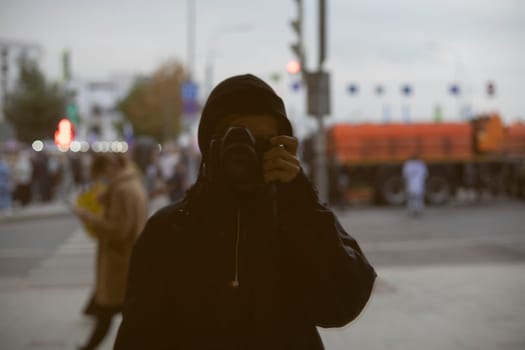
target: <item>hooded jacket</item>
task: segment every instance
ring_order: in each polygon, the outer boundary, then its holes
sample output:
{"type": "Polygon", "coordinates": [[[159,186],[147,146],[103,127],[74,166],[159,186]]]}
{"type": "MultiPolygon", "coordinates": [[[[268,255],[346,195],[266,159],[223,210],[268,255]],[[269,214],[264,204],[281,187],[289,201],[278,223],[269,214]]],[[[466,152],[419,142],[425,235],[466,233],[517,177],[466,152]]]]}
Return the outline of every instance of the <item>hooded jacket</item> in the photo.
{"type": "Polygon", "coordinates": [[[151,218],[136,245],[131,259],[130,276],[122,321],[114,349],[324,349],[316,327],[342,327],[357,317],[368,301],[376,275],[355,240],[346,233],[332,212],[317,202],[308,180],[302,174],[291,183],[280,186],[278,190],[279,230],[272,230],[271,221],[264,213],[264,199],[237,206],[233,202],[220,196],[220,191],[207,190],[206,184],[197,184],[184,201],[166,207],[151,218]],[[233,285],[237,277],[238,286],[233,285]]]}
{"type": "MultiPolygon", "coordinates": [[[[159,211],[150,219],[136,244],[131,258],[128,286],[122,321],[115,344],[115,350],[148,349],[214,350],[267,349],[308,350],[324,349],[316,327],[342,327],[357,317],[369,299],[376,275],[355,240],[345,232],[333,213],[319,202],[316,192],[307,177],[301,172],[291,183],[277,183],[274,192],[270,186],[262,188],[248,198],[239,199],[207,178],[203,172],[184,199],[159,211]]],[[[203,154],[212,124],[210,117],[220,118],[213,108],[201,122],[199,141],[203,154]]],[[[213,91],[208,101],[213,99],[213,91]]]]}
{"type": "Polygon", "coordinates": [[[269,85],[259,78],[251,74],[244,74],[231,77],[226,79],[216,86],[210,94],[203,109],[201,119],[199,123],[198,135],[199,147],[203,155],[205,155],[216,124],[221,119],[229,115],[245,115],[268,114],[273,116],[277,119],[279,130],[281,135],[287,135],[291,136],[293,134],[292,127],[287,117],[285,107],[282,100],[269,85]]]}

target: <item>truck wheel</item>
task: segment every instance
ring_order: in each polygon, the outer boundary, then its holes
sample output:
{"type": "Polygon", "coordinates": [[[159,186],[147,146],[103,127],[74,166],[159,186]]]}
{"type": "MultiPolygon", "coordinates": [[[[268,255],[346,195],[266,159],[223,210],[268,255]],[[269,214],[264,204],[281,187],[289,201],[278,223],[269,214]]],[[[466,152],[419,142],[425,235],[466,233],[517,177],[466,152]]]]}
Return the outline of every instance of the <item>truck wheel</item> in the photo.
{"type": "Polygon", "coordinates": [[[514,177],[509,180],[509,181],[507,194],[511,196],[512,197],[520,197],[521,191],[519,179],[515,177],[514,177]]]}
{"type": "Polygon", "coordinates": [[[517,180],[519,190],[518,197],[523,198],[525,199],[525,176],[517,180]]]}
{"type": "Polygon", "coordinates": [[[449,180],[445,176],[441,175],[431,175],[428,180],[426,186],[426,196],[427,200],[430,204],[439,205],[444,204],[450,199],[451,193],[451,186],[449,180]]]}
{"type": "Polygon", "coordinates": [[[405,202],[406,198],[405,188],[403,178],[399,175],[395,174],[391,174],[382,182],[381,189],[381,193],[384,200],[387,204],[397,206],[401,205],[405,202]]]}

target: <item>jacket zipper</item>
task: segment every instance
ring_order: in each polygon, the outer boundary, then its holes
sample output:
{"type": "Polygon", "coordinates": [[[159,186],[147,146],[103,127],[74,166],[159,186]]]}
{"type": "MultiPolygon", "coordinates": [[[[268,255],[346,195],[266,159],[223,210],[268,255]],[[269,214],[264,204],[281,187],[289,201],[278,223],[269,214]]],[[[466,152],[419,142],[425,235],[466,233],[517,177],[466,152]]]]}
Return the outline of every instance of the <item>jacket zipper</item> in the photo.
{"type": "Polygon", "coordinates": [[[234,279],[231,284],[232,287],[235,288],[239,287],[240,283],[239,282],[239,261],[240,239],[240,234],[241,228],[240,223],[241,225],[240,216],[240,207],[237,212],[237,225],[236,229],[235,250],[235,264],[234,275],[234,279]]]}

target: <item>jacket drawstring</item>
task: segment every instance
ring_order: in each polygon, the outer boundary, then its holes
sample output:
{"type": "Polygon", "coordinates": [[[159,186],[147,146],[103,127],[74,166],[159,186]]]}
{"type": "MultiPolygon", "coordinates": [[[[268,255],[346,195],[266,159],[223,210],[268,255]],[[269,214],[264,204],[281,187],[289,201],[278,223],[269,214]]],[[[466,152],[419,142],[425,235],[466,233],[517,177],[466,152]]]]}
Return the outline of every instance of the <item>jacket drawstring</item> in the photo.
{"type": "Polygon", "coordinates": [[[232,282],[231,281],[231,285],[234,289],[235,288],[239,287],[240,283],[239,282],[239,257],[240,243],[241,223],[240,216],[241,218],[240,211],[240,207],[237,212],[237,224],[236,228],[235,247],[235,257],[234,278],[232,282]]]}

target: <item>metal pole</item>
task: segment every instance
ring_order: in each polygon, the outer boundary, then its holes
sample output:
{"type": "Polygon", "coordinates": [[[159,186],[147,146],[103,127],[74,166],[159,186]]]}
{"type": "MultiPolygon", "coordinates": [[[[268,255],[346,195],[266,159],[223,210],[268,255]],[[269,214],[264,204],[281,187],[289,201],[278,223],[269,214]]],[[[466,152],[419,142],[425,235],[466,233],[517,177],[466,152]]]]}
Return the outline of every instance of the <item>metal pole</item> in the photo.
{"type": "Polygon", "coordinates": [[[319,30],[319,43],[318,58],[318,62],[319,70],[321,70],[326,56],[326,4],[325,0],[319,0],[319,24],[318,22],[319,30]]]}
{"type": "MultiPolygon", "coordinates": [[[[196,14],[195,8],[196,0],[187,0],[188,11],[187,26],[188,24],[187,33],[187,57],[188,79],[192,83],[194,80],[195,48],[196,38],[195,34],[196,22],[196,14]]],[[[188,180],[192,183],[196,180],[198,169],[197,170],[198,165],[194,156],[191,143],[187,150],[190,153],[188,159],[188,180]]],[[[183,128],[188,135],[191,135],[192,125],[194,123],[195,115],[184,115],[185,120],[183,124],[183,128]]]]}
{"type": "Polygon", "coordinates": [[[205,94],[205,98],[207,99],[213,87],[213,74],[214,69],[213,64],[214,64],[212,55],[208,53],[207,62],[205,74],[206,75],[205,82],[206,89],[205,94]]]}
{"type": "Polygon", "coordinates": [[[233,34],[247,33],[252,31],[252,26],[248,23],[241,23],[234,25],[229,25],[225,27],[220,28],[214,32],[212,37],[208,39],[207,46],[206,58],[205,73],[205,93],[204,97],[207,98],[214,86],[215,57],[217,54],[217,47],[220,40],[225,36],[233,34]]]}
{"type": "Polygon", "coordinates": [[[318,124],[318,130],[316,146],[316,152],[317,184],[318,194],[320,199],[322,203],[327,203],[328,199],[328,180],[326,154],[326,141],[324,121],[324,116],[318,115],[316,117],[318,124]]]}
{"type": "Polygon", "coordinates": [[[195,27],[196,23],[195,12],[195,0],[187,0],[188,8],[188,20],[187,24],[188,24],[187,32],[188,36],[187,41],[187,52],[188,58],[187,56],[188,73],[190,80],[193,80],[194,67],[193,67],[195,60],[195,27]]]}
{"type": "Polygon", "coordinates": [[[8,64],[8,54],[9,56],[8,46],[3,46],[0,44],[0,57],[1,63],[0,61],[1,71],[1,79],[0,83],[2,91],[2,94],[0,103],[0,122],[3,122],[4,118],[4,109],[6,104],[7,98],[7,86],[8,64]]]}
{"type": "MultiPolygon", "coordinates": [[[[328,173],[326,155],[326,139],[324,121],[325,116],[320,113],[314,117],[316,117],[318,124],[318,130],[316,146],[317,190],[318,189],[320,201],[326,204],[328,201],[328,192],[329,188],[328,179],[328,173]]],[[[325,57],[326,52],[325,51],[325,20],[326,12],[324,0],[319,0],[319,20],[318,24],[319,28],[319,51],[318,72],[321,72],[325,57]]],[[[321,94],[317,93],[318,105],[320,104],[321,94]]]]}

